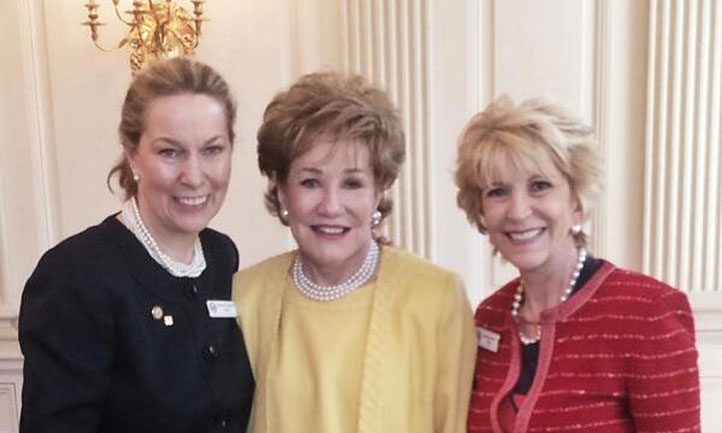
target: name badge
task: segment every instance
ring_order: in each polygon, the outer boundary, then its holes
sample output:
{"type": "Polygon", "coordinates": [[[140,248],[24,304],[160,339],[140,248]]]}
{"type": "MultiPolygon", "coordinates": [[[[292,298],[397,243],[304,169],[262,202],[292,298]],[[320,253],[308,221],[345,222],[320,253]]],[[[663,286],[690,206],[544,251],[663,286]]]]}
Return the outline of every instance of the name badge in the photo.
{"type": "Polygon", "coordinates": [[[477,334],[478,346],[484,349],[488,350],[492,352],[497,352],[498,348],[498,344],[500,339],[500,334],[494,332],[481,327],[476,327],[477,334]]]}
{"type": "Polygon", "coordinates": [[[210,318],[233,318],[237,317],[237,312],[235,303],[233,301],[217,300],[207,300],[206,303],[210,318]]]}

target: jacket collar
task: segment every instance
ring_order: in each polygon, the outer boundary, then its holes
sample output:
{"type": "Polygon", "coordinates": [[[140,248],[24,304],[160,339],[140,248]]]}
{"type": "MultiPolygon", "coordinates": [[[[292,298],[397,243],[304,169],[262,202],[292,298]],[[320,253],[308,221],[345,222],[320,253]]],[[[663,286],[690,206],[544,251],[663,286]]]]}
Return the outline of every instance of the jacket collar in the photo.
{"type": "Polygon", "coordinates": [[[154,260],[150,256],[139,241],[117,218],[117,213],[106,218],[101,224],[105,232],[118,247],[132,277],[138,284],[148,290],[161,299],[167,302],[174,302],[184,298],[184,292],[189,289],[193,284],[197,284],[201,290],[213,283],[215,271],[211,254],[208,250],[204,232],[200,234],[202,247],[207,258],[207,267],[198,278],[179,278],[173,276],[154,260]]]}

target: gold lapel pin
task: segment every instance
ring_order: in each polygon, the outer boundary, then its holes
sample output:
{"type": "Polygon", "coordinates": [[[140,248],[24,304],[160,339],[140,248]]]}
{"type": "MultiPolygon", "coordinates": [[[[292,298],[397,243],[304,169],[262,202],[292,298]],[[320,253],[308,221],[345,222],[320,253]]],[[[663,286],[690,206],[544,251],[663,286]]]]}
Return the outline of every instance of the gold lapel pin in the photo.
{"type": "Polygon", "coordinates": [[[163,319],[165,326],[169,326],[167,327],[173,326],[174,322],[173,317],[172,315],[167,315],[163,316],[163,319]]]}
{"type": "Polygon", "coordinates": [[[152,317],[156,320],[160,320],[163,316],[164,314],[163,310],[160,306],[156,305],[157,306],[152,307],[151,312],[152,317]]]}

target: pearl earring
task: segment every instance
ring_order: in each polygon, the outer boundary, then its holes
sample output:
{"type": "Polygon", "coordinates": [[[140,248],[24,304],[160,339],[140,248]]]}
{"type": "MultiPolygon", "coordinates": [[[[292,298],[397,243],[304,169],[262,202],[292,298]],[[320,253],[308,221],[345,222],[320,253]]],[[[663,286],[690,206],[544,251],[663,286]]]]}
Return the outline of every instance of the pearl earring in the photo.
{"type": "Polygon", "coordinates": [[[133,176],[133,181],[137,183],[139,182],[140,178],[137,174],[134,173],[133,176]]]}
{"type": "Polygon", "coordinates": [[[580,234],[582,230],[582,228],[581,224],[573,224],[570,229],[570,233],[574,236],[576,236],[580,234]]]}
{"type": "Polygon", "coordinates": [[[286,209],[281,209],[280,213],[280,217],[284,220],[286,220],[288,218],[289,214],[288,210],[286,209]]]}
{"type": "Polygon", "coordinates": [[[380,210],[377,209],[372,213],[371,218],[372,226],[377,226],[381,221],[382,216],[383,216],[380,210]]]}

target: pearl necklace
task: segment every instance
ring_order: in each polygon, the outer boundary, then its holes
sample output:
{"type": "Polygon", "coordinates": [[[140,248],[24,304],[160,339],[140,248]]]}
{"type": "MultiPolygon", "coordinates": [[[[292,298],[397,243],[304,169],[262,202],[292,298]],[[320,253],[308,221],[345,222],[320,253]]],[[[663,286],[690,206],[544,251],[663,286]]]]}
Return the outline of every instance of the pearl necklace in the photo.
{"type": "Polygon", "coordinates": [[[199,239],[197,236],[194,246],[193,258],[190,264],[186,264],[175,260],[164,253],[162,251],[143,221],[135,198],[130,198],[123,207],[121,214],[122,219],[125,224],[142,244],[153,259],[172,275],[176,277],[197,277],[206,269],[206,263],[202,247],[199,239]]]}
{"type": "Polygon", "coordinates": [[[321,285],[314,282],[305,274],[302,261],[299,254],[297,254],[293,264],[292,271],[293,280],[295,285],[300,292],[307,297],[319,301],[327,302],[338,299],[346,295],[369,281],[375,270],[378,260],[380,250],[377,243],[372,241],[366,257],[360,268],[349,278],[345,281],[336,285],[328,286],[321,285]]]}
{"type": "MultiPolygon", "coordinates": [[[[583,248],[579,248],[578,253],[577,263],[564,292],[560,297],[560,303],[565,302],[571,294],[577,282],[587,256],[587,251],[583,248]]],[[[524,320],[519,317],[519,310],[524,297],[524,288],[522,282],[520,281],[515,294],[513,304],[512,302],[511,314],[518,324],[524,320]]],[[[535,332],[533,336],[529,337],[525,336],[519,328],[519,336],[522,344],[527,345],[535,343],[539,341],[541,337],[541,325],[536,322],[535,332]]]]}

